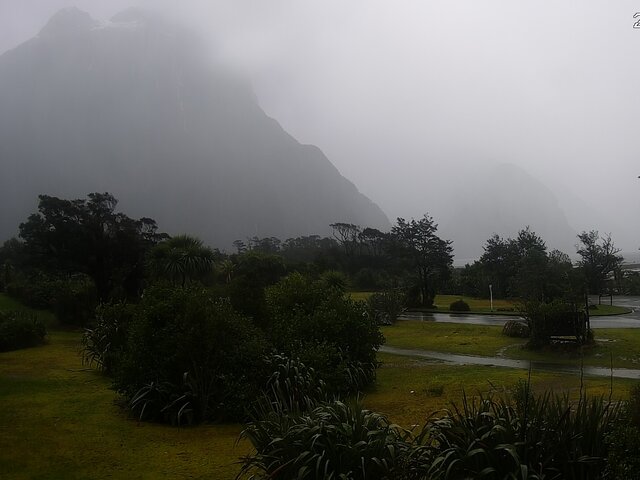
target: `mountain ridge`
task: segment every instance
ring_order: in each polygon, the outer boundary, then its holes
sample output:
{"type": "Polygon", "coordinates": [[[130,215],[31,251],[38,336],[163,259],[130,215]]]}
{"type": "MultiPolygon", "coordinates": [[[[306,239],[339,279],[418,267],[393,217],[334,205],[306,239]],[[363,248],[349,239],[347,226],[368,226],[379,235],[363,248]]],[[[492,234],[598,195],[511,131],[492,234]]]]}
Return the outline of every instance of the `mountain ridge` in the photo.
{"type": "Polygon", "coordinates": [[[168,233],[192,233],[217,246],[228,246],[233,240],[255,235],[284,237],[311,234],[329,234],[329,223],[343,221],[386,229],[391,226],[385,214],[331,163],[318,147],[301,144],[261,109],[247,83],[208,61],[193,39],[178,29],[167,31],[165,25],[134,9],[119,13],[106,23],[97,22],[80,10],[72,8],[58,12],[34,38],[0,56],[0,123],[0,160],[7,175],[0,179],[0,237],[14,234],[19,222],[35,209],[36,195],[42,193],[68,197],[82,197],[90,191],[110,191],[119,199],[122,210],[133,216],[152,216],[168,233]]]}

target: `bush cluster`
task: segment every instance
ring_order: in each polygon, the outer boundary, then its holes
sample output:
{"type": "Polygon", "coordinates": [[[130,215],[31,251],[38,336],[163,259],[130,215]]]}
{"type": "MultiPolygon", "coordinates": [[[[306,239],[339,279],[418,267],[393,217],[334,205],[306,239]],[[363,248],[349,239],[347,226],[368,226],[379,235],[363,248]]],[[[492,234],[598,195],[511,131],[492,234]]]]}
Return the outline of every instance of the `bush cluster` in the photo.
{"type": "Polygon", "coordinates": [[[466,312],[470,311],[470,307],[464,300],[460,299],[456,301],[455,301],[450,304],[449,309],[450,311],[461,312],[466,312]]]}
{"type": "Polygon", "coordinates": [[[379,325],[392,325],[397,319],[406,309],[406,295],[400,289],[391,289],[385,291],[372,294],[367,301],[370,316],[374,318],[379,325]]]}
{"type": "Polygon", "coordinates": [[[621,417],[619,407],[600,398],[588,398],[584,395],[574,403],[565,396],[548,393],[535,395],[530,392],[528,384],[521,384],[513,397],[464,397],[461,404],[452,406],[441,418],[431,418],[417,434],[390,424],[383,415],[363,409],[357,401],[352,404],[331,400],[297,402],[295,408],[281,408],[284,403],[272,398],[261,403],[242,433],[254,446],[256,453],[245,458],[241,474],[253,478],[289,478],[322,479],[328,478],[451,479],[484,478],[491,479],[602,478],[610,450],[603,440],[612,434],[621,417]]]}
{"type": "Polygon", "coordinates": [[[43,323],[34,315],[29,313],[18,311],[0,311],[0,352],[21,349],[39,345],[44,343],[47,332],[43,323]]]}
{"type": "Polygon", "coordinates": [[[528,325],[521,322],[517,320],[508,320],[504,325],[502,330],[502,334],[509,337],[520,338],[528,338],[530,335],[530,330],[528,325]]]}
{"type": "Polygon", "coordinates": [[[375,379],[376,360],[375,353],[384,340],[376,320],[368,315],[365,304],[348,299],[339,289],[330,287],[321,281],[316,281],[299,274],[291,274],[275,285],[267,289],[265,294],[268,329],[268,337],[275,350],[291,357],[299,357],[305,364],[314,369],[337,392],[346,393],[358,391],[375,379]]]}
{"type": "Polygon", "coordinates": [[[228,300],[201,286],[194,284],[182,286],[158,284],[147,289],[138,305],[119,304],[104,305],[97,310],[95,324],[85,332],[83,339],[83,358],[114,377],[115,388],[123,395],[137,418],[172,423],[185,423],[243,418],[247,408],[265,387],[265,381],[274,371],[274,352],[289,358],[299,358],[333,394],[340,395],[361,390],[375,379],[375,351],[383,340],[377,325],[366,313],[364,304],[349,300],[338,287],[323,280],[316,281],[295,273],[266,290],[263,318],[256,320],[238,313],[228,300]]]}
{"type": "Polygon", "coordinates": [[[53,311],[57,318],[62,324],[80,326],[84,326],[92,317],[97,304],[95,287],[92,280],[88,276],[81,274],[63,277],[53,277],[40,272],[30,276],[22,275],[16,275],[6,288],[7,294],[28,306],[39,309],[49,309],[53,311]]]}

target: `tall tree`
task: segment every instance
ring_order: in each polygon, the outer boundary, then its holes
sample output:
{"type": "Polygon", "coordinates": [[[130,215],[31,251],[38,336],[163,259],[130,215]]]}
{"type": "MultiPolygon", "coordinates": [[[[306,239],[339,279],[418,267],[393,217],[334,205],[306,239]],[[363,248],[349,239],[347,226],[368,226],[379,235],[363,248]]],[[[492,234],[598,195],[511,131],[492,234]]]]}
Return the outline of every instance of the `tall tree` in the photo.
{"type": "Polygon", "coordinates": [[[71,273],[80,272],[89,275],[95,283],[98,299],[102,301],[107,300],[117,287],[130,296],[137,295],[144,273],[144,260],[146,251],[164,236],[157,233],[156,222],[148,218],[132,219],[122,213],[115,213],[117,201],[110,193],[90,193],[87,199],[67,200],[45,195],[39,195],[38,212],[29,216],[27,221],[20,225],[20,236],[24,241],[24,250],[32,266],[56,273],[65,272],[71,273]]]}
{"type": "Polygon", "coordinates": [[[334,237],[338,240],[345,250],[346,255],[350,257],[354,254],[358,244],[358,236],[361,232],[361,228],[360,226],[348,223],[343,223],[339,222],[329,225],[333,230],[334,237]]]}
{"type": "Polygon", "coordinates": [[[588,232],[583,232],[578,235],[580,243],[577,247],[577,253],[581,256],[579,264],[583,272],[588,293],[595,294],[602,293],[608,278],[620,270],[623,258],[619,253],[620,249],[616,248],[610,234],[600,237],[598,231],[593,230],[588,232]]]}
{"type": "Polygon", "coordinates": [[[438,287],[448,278],[453,259],[451,241],[442,239],[436,235],[437,225],[429,215],[425,214],[420,220],[411,219],[409,222],[402,218],[397,218],[397,224],[393,226],[391,232],[394,248],[399,255],[406,259],[417,275],[419,294],[419,303],[423,306],[432,306],[438,287]]]}
{"type": "Polygon", "coordinates": [[[540,301],[546,301],[563,296],[567,293],[571,265],[570,258],[557,250],[548,255],[545,241],[528,227],[518,231],[517,237],[504,239],[495,234],[488,239],[484,248],[484,252],[477,264],[476,278],[485,282],[480,287],[481,292],[488,292],[488,284],[492,285],[494,294],[498,297],[515,297],[540,301]]]}

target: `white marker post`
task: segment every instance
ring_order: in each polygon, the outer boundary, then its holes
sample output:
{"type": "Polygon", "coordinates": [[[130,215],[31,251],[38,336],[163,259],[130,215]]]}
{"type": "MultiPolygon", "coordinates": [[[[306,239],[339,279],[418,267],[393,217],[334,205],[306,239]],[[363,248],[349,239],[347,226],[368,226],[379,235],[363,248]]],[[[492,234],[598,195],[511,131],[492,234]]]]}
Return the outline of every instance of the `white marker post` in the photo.
{"type": "Polygon", "coordinates": [[[490,296],[490,311],[493,312],[493,301],[492,288],[492,284],[489,284],[490,296]]]}

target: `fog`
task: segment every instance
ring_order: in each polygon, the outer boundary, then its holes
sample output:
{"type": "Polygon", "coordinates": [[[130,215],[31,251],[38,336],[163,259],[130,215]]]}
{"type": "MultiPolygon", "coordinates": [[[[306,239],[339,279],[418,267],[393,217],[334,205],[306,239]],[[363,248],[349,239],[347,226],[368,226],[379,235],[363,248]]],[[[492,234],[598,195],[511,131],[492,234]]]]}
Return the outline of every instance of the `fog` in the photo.
{"type": "MultiPolygon", "coordinates": [[[[594,229],[611,233],[617,245],[627,252],[639,249],[640,233],[637,214],[640,209],[640,163],[637,158],[640,106],[640,61],[640,29],[633,29],[637,1],[540,2],[482,1],[274,1],[194,1],[76,0],[74,5],[102,20],[131,5],[156,8],[178,21],[195,29],[210,47],[211,57],[229,64],[250,79],[261,107],[299,141],[318,146],[341,172],[390,217],[417,217],[429,211],[440,223],[450,215],[451,192],[482,194],[483,175],[497,164],[514,164],[553,191],[573,231],[594,229]]],[[[70,5],[64,0],[0,0],[0,53],[10,49],[34,36],[56,10],[70,5]]]]}

